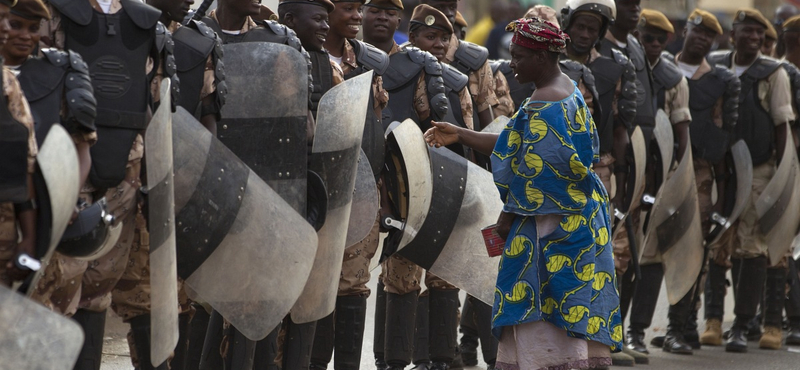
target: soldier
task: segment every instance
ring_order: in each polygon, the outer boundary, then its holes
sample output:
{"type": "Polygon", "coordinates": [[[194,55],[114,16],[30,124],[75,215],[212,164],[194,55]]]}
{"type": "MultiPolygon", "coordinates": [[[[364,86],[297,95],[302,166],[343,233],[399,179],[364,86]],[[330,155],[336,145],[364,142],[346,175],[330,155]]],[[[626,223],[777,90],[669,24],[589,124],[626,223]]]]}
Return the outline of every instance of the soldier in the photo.
{"type": "Polygon", "coordinates": [[[775,16],[773,20],[773,25],[779,33],[778,36],[779,40],[775,48],[775,56],[779,58],[783,58],[786,52],[785,41],[783,37],[784,33],[784,25],[787,20],[799,14],[800,14],[800,10],[795,6],[791,4],[784,3],[777,7],[775,11],[775,16]]]}
{"type": "MultiPolygon", "coordinates": [[[[655,10],[642,9],[638,28],[640,41],[644,48],[645,53],[653,78],[655,95],[659,109],[663,109],[669,117],[678,146],[677,161],[682,158],[688,142],[688,126],[691,121],[689,106],[689,89],[687,81],[675,64],[671,56],[663,53],[670,35],[674,33],[674,28],[664,14],[655,10]]],[[[659,259],[642,258],[640,265],[642,276],[635,285],[631,304],[628,334],[628,348],[644,353],[649,354],[644,341],[644,330],[650,326],[664,275],[663,265],[659,259]]],[[[677,353],[691,354],[691,347],[675,336],[680,341],[673,346],[664,348],[677,353]]],[[[679,309],[684,311],[691,301],[691,294],[687,294],[679,309]]],[[[671,162],[672,158],[662,160],[671,162]]],[[[681,320],[681,326],[687,320],[681,320]]]]}
{"type": "MultiPolygon", "coordinates": [[[[96,123],[99,141],[91,148],[92,167],[84,192],[106,193],[109,210],[123,226],[119,241],[112,251],[90,263],[84,275],[79,309],[73,317],[83,326],[86,336],[83,351],[76,368],[99,368],[106,308],[113,302],[113,309],[131,324],[132,332],[136,338],[138,358],[142,368],[150,368],[149,339],[150,326],[149,297],[125,294],[130,285],[116,286],[123,276],[136,284],[148,284],[149,269],[148,262],[149,247],[145,220],[137,200],[142,183],[140,177],[144,143],[140,133],[147,125],[149,112],[153,110],[151,103],[159,98],[152,91],[151,81],[161,67],[167,77],[174,72],[174,62],[171,58],[171,40],[166,28],[158,22],[161,12],[138,1],[124,0],[113,0],[107,3],[87,1],[50,1],[52,19],[43,23],[40,31],[43,45],[63,49],[68,48],[83,56],[96,78],[92,81],[98,105],[96,123]],[[112,299],[108,299],[108,294],[113,290],[112,299]]],[[[175,83],[173,93],[179,88],[175,83]]]]}
{"type": "MultiPolygon", "coordinates": [[[[0,283],[9,288],[13,281],[23,280],[30,271],[17,267],[13,261],[19,254],[35,255],[36,221],[35,195],[33,189],[33,175],[38,147],[37,145],[33,119],[27,102],[17,80],[11,71],[4,69],[2,74],[3,84],[3,95],[6,100],[2,106],[6,111],[0,127],[3,138],[3,147],[7,148],[2,157],[2,172],[4,176],[0,189],[0,271],[0,283]]],[[[9,31],[9,16],[11,8],[16,2],[2,0],[0,4],[0,40],[5,44],[9,31]]]]}
{"type": "MultiPolygon", "coordinates": [[[[735,321],[726,344],[726,352],[747,352],[747,323],[755,316],[758,305],[764,291],[765,281],[786,282],[786,269],[781,265],[768,269],[768,248],[764,234],[759,228],[759,217],[754,204],[776,172],[776,157],[781,158],[787,138],[785,125],[796,119],[792,106],[790,81],[786,72],[777,61],[763,56],[760,52],[769,23],[761,13],[752,9],[741,9],[736,12],[731,36],[737,51],[714,52],[707,58],[710,64],[721,64],[731,69],[740,79],[742,87],[739,109],[739,117],[734,131],[736,139],[744,139],[749,148],[753,163],[753,185],[751,197],[735,227],[733,241],[715,250],[709,265],[708,282],[705,293],[707,307],[714,307],[714,312],[706,311],[707,328],[701,337],[702,344],[719,345],[722,341],[720,326],[725,287],[725,261],[730,254],[733,265],[735,296],[735,321]]],[[[764,334],[759,345],[763,348],[779,348],[781,343],[780,313],[776,323],[773,317],[767,317],[764,334]]],[[[781,299],[768,297],[764,312],[770,312],[775,304],[782,304],[781,299]]],[[[771,289],[769,296],[780,296],[777,290],[771,289]]]]}

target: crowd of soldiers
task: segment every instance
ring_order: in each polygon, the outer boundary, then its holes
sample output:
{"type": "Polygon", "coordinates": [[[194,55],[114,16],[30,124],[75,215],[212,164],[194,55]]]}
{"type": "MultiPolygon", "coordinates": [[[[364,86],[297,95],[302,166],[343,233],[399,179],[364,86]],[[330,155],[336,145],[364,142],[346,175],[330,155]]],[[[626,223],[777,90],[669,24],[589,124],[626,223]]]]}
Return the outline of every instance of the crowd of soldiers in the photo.
{"type": "MultiPolygon", "coordinates": [[[[4,286],[30,298],[20,302],[0,293],[3,305],[21,304],[44,318],[32,301],[79,323],[83,333],[81,350],[46,368],[100,369],[107,308],[131,325],[128,340],[135,369],[328,369],[360,368],[371,273],[381,263],[375,310],[374,357],[378,369],[447,369],[478,365],[478,346],[487,365],[493,370],[499,344],[491,332],[496,261],[485,255],[480,228],[493,222],[502,207],[492,182],[489,159],[463,146],[427,148],[421,135],[437,120],[474,130],[500,130],[536,87],[517,83],[509,60],[489,60],[488,49],[462,40],[468,25],[458,11],[458,0],[281,0],[276,13],[254,1],[232,0],[205,1],[190,12],[191,0],[0,0],[4,104],[0,104],[0,277],[4,286]],[[399,46],[394,37],[403,31],[409,40],[399,46]],[[469,293],[462,307],[458,290],[469,293]]],[[[560,12],[545,6],[532,7],[525,15],[557,23],[571,37],[559,65],[581,90],[594,118],[600,150],[594,169],[608,190],[617,220],[612,235],[621,314],[629,319],[623,352],[611,355],[615,365],[648,364],[644,333],[652,321],[663,281],[670,303],[666,336],[653,338],[650,344],[671,353],[690,354],[702,345],[723,346],[730,352],[746,352],[748,338],[767,350],[800,344],[800,282],[791,249],[800,221],[800,173],[794,124],[800,96],[800,11],[783,6],[772,23],[754,8],[736,11],[730,33],[733,50],[715,50],[724,28],[712,13],[696,8],[687,18],[682,51],[672,55],[664,50],[676,29],[662,12],[641,8],[639,0],[570,0],[560,12]],[[733,327],[725,334],[721,329],[730,268],[735,302],[733,327]],[[698,310],[704,307],[705,332],[698,334],[698,310]]],[[[63,343],[82,337],[64,329],[63,343]]]]}

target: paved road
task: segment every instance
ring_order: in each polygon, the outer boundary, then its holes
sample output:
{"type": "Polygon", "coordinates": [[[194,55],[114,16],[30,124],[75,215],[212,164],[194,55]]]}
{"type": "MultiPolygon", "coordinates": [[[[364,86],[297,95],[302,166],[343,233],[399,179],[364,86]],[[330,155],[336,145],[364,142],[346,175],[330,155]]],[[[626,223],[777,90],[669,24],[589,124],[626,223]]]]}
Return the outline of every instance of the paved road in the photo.
{"type": "MultiPolygon", "coordinates": [[[[737,370],[750,370],[754,369],[765,370],[800,370],[800,347],[788,348],[776,351],[759,350],[756,343],[751,343],[751,350],[746,354],[738,354],[726,353],[722,347],[705,347],[691,356],[683,356],[667,354],[658,349],[651,349],[651,365],[638,365],[636,368],[650,370],[670,370],[674,369],[689,370],[707,370],[714,369],[737,370]]],[[[110,313],[107,322],[107,327],[104,350],[104,360],[100,370],[131,370],[129,351],[125,337],[128,329],[127,325],[122,323],[114,314],[110,313]]],[[[368,315],[362,359],[362,370],[375,370],[372,358],[372,341],[374,326],[372,314],[374,310],[374,294],[368,301],[368,315]]],[[[668,305],[666,301],[665,289],[662,288],[660,302],[651,328],[647,334],[648,339],[657,334],[662,334],[666,326],[666,313],[668,305]]],[[[726,304],[727,312],[726,321],[730,322],[733,318],[731,312],[733,305],[730,299],[726,304]]],[[[377,274],[375,274],[370,284],[371,289],[375,289],[377,274]]],[[[466,368],[470,370],[485,369],[485,364],[481,363],[480,367],[466,368]]]]}

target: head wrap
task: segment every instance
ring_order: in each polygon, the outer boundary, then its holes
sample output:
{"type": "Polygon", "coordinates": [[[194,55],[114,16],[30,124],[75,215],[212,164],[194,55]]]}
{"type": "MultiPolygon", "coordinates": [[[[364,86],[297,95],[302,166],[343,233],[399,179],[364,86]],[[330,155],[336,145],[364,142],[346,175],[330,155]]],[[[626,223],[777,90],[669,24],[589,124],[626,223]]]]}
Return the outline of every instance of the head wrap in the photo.
{"type": "Polygon", "coordinates": [[[506,28],[506,32],[514,32],[512,43],[521,46],[535,50],[546,50],[557,53],[561,52],[565,49],[569,36],[565,33],[561,31],[559,27],[550,22],[535,18],[524,18],[513,21],[506,28]]]}

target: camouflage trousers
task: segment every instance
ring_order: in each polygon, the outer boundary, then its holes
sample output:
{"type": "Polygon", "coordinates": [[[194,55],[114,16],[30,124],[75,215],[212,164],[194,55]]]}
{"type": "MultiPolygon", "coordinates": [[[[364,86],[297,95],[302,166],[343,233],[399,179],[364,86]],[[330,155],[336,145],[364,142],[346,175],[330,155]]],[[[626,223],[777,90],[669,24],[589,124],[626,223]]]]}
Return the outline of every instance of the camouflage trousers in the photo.
{"type": "Polygon", "coordinates": [[[346,247],[343,258],[341,274],[337,294],[339,296],[369,296],[370,291],[367,285],[371,277],[370,272],[370,262],[376,253],[380,241],[379,218],[377,217],[370,232],[364,239],[350,246],[346,247]]]}
{"type": "MultiPolygon", "coordinates": [[[[382,263],[382,272],[380,276],[380,281],[384,284],[386,292],[401,295],[416,291],[419,292],[421,289],[420,283],[424,269],[398,254],[394,254],[382,263]]],[[[428,271],[426,271],[425,278],[425,284],[428,289],[447,290],[454,290],[459,289],[428,271]]]]}

